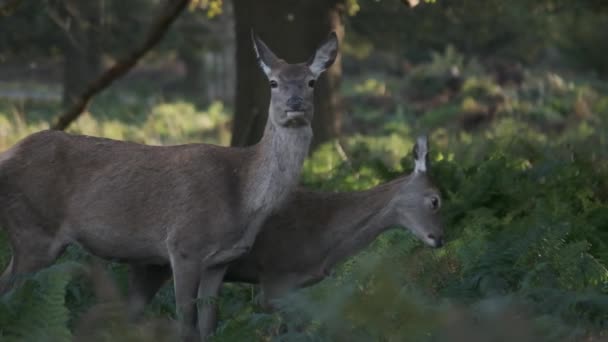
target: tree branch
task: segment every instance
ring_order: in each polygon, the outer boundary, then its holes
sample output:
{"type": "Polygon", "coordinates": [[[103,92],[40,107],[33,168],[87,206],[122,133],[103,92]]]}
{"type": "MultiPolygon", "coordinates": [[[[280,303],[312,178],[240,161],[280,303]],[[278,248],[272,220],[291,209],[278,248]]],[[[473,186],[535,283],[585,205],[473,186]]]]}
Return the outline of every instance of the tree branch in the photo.
{"type": "Polygon", "coordinates": [[[50,129],[59,130],[64,130],[82,114],[92,97],[105,89],[117,79],[129,72],[145,54],[155,46],[164,36],[173,22],[174,22],[191,0],[166,0],[166,7],[160,11],[158,17],[153,21],[152,26],[142,44],[134,49],[130,54],[119,60],[111,67],[102,73],[99,78],[91,82],[85,90],[77,97],[73,99],[72,104],[66,111],[55,120],[50,129]]]}

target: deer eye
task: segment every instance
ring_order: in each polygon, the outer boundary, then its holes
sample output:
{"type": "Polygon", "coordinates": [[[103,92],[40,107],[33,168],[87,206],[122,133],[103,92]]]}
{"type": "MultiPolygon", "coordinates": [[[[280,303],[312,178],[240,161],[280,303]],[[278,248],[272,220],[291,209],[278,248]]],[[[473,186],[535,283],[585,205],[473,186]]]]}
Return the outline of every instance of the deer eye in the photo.
{"type": "Polygon", "coordinates": [[[277,81],[273,80],[271,80],[270,83],[270,87],[273,88],[277,88],[278,86],[278,85],[277,81]]]}
{"type": "Polygon", "coordinates": [[[313,88],[315,84],[315,80],[313,79],[312,79],[308,82],[308,86],[311,88],[313,88]]]}
{"type": "Polygon", "coordinates": [[[438,197],[434,196],[430,198],[430,206],[433,211],[438,210],[440,205],[440,201],[438,197]]]}

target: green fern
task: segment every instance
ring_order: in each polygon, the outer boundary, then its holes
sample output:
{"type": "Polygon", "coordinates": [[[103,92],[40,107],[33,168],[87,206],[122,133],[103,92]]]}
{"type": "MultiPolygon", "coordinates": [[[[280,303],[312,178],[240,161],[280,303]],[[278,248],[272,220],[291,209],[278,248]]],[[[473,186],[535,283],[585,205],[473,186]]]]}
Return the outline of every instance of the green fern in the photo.
{"type": "Polygon", "coordinates": [[[21,284],[3,296],[0,302],[0,336],[3,341],[71,341],[71,333],[68,328],[69,313],[65,305],[65,289],[68,283],[77,272],[81,271],[81,267],[72,261],[55,265],[23,280],[21,284]]]}

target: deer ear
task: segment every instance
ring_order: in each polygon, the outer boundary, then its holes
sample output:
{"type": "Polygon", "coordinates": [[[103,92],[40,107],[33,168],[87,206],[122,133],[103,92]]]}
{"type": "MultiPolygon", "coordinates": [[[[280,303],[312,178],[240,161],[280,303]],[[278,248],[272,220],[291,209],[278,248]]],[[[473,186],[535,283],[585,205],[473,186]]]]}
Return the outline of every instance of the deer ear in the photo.
{"type": "Polygon", "coordinates": [[[316,50],[315,54],[310,59],[307,64],[313,74],[317,77],[324,71],[330,67],[334,62],[336,58],[338,51],[338,40],[337,36],[335,32],[331,32],[329,36],[325,42],[316,50]]]}
{"type": "Polygon", "coordinates": [[[413,149],[414,158],[415,162],[415,167],[414,172],[417,173],[426,172],[428,167],[428,145],[426,136],[419,136],[417,139],[413,149]]]}
{"type": "Polygon", "coordinates": [[[251,35],[254,49],[257,61],[264,73],[269,77],[272,67],[278,63],[278,59],[276,56],[268,47],[252,30],[251,35]]]}

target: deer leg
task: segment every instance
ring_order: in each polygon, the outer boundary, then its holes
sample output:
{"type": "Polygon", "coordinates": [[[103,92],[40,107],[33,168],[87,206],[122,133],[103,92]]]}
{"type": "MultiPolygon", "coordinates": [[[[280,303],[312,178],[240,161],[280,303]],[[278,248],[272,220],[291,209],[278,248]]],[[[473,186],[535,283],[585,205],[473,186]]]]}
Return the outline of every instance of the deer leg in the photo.
{"type": "Polygon", "coordinates": [[[177,318],[178,316],[178,328],[181,340],[185,342],[196,341],[200,340],[196,326],[197,322],[196,301],[197,291],[200,279],[201,269],[201,264],[192,258],[182,253],[177,252],[171,258],[171,264],[173,272],[175,295],[177,318]]]}
{"type": "Polygon", "coordinates": [[[129,316],[133,321],[141,315],[145,307],[152,299],[165,282],[171,275],[171,267],[168,265],[150,265],[130,264],[129,280],[128,301],[129,316]]]}
{"type": "Polygon", "coordinates": [[[10,261],[8,265],[0,277],[0,295],[4,294],[6,292],[10,289],[12,281],[12,277],[14,265],[14,257],[11,257],[10,261]]]}
{"type": "Polygon", "coordinates": [[[198,298],[199,302],[198,307],[199,319],[198,321],[200,334],[206,341],[214,332],[217,325],[218,305],[217,301],[227,266],[216,266],[216,267],[204,269],[202,273],[198,291],[198,298]]]}
{"type": "Polygon", "coordinates": [[[52,240],[46,236],[29,236],[29,240],[20,240],[10,239],[13,241],[12,245],[13,255],[9,264],[0,278],[0,295],[6,293],[9,289],[13,287],[16,280],[21,277],[28,274],[33,273],[51,265],[67,246],[54,244],[52,240]]]}
{"type": "Polygon", "coordinates": [[[47,220],[40,216],[23,201],[14,201],[7,206],[0,208],[0,225],[5,228],[8,234],[12,252],[12,257],[10,262],[0,277],[0,295],[6,292],[15,285],[15,281],[26,274],[33,273],[52,264],[63,251],[67,245],[67,241],[61,241],[55,237],[57,230],[55,227],[46,226],[47,220]]]}

